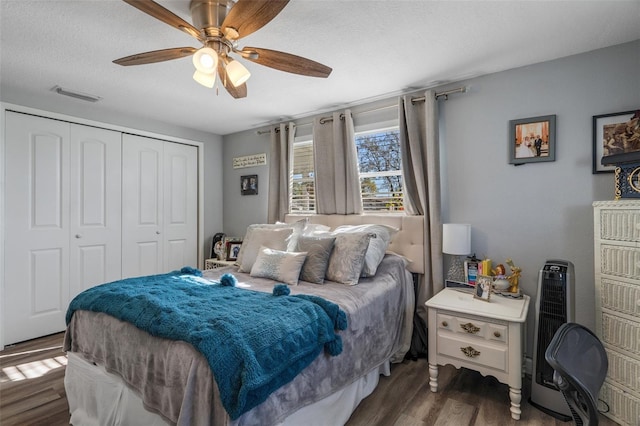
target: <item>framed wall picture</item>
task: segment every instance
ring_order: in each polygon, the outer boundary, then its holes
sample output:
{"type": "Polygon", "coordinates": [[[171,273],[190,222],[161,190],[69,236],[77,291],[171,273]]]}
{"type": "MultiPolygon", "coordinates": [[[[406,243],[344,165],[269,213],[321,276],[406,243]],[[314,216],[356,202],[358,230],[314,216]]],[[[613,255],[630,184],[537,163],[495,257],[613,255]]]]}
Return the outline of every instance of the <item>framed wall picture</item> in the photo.
{"type": "Polygon", "coordinates": [[[637,110],[593,116],[593,158],[592,173],[612,173],[615,169],[614,164],[632,161],[640,160],[640,110],[637,110]],[[603,165],[603,157],[606,164],[608,162],[610,165],[603,165]]]}
{"type": "Polygon", "coordinates": [[[509,139],[508,143],[509,157],[509,163],[516,165],[535,162],[555,161],[555,145],[556,115],[549,115],[522,119],[511,120],[509,123],[509,139]]]}
{"type": "Polygon", "coordinates": [[[237,260],[240,249],[242,245],[242,241],[227,241],[226,246],[226,260],[229,261],[233,261],[237,260]]]}
{"type": "Polygon", "coordinates": [[[256,174],[254,175],[245,175],[241,176],[241,195],[258,195],[258,175],[256,174]]]}

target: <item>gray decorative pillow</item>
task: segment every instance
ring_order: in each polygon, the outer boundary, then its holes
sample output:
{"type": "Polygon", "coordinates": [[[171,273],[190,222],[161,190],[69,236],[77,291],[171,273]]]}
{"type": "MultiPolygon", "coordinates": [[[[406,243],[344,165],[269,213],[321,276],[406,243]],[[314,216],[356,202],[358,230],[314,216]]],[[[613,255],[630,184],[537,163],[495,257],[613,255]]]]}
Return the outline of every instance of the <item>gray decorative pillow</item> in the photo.
{"type": "Polygon", "coordinates": [[[259,250],[256,260],[251,269],[250,275],[254,277],[268,278],[285,283],[289,285],[297,285],[301,269],[306,257],[307,253],[301,252],[288,252],[272,249],[262,246],[259,250]]]}
{"type": "Polygon", "coordinates": [[[335,237],[321,237],[299,236],[296,251],[301,252],[307,252],[307,256],[301,270],[300,279],[312,283],[323,284],[330,256],[334,247],[335,237]]]}
{"type": "Polygon", "coordinates": [[[363,267],[365,256],[371,236],[369,233],[337,233],[333,251],[330,257],[329,264],[326,273],[326,278],[332,281],[344,284],[351,285],[357,284],[363,267]]]}
{"type": "Polygon", "coordinates": [[[334,235],[342,233],[360,233],[365,232],[374,235],[369,242],[361,275],[363,277],[371,277],[375,275],[378,266],[382,260],[391,241],[391,238],[399,231],[395,228],[390,226],[379,224],[365,224],[361,225],[343,225],[338,227],[333,231],[334,235]]]}

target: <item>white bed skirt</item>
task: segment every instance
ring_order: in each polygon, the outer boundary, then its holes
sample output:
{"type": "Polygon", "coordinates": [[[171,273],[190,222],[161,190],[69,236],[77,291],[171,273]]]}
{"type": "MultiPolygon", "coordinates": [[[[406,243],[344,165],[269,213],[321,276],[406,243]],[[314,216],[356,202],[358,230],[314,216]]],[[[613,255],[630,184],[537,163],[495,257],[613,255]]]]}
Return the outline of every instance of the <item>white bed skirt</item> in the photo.
{"type": "MultiPolygon", "coordinates": [[[[161,416],[145,409],[141,398],[122,381],[119,376],[107,372],[103,367],[94,365],[75,353],[69,351],[64,382],[71,415],[70,423],[75,426],[138,425],[153,426],[163,426],[170,424],[161,416]]],[[[344,425],[360,402],[374,391],[379,381],[379,375],[390,376],[390,362],[386,361],[355,382],[319,401],[298,410],[284,420],[279,426],[298,426],[302,424],[310,426],[325,426],[344,425]]],[[[230,426],[238,423],[229,421],[230,426]]]]}

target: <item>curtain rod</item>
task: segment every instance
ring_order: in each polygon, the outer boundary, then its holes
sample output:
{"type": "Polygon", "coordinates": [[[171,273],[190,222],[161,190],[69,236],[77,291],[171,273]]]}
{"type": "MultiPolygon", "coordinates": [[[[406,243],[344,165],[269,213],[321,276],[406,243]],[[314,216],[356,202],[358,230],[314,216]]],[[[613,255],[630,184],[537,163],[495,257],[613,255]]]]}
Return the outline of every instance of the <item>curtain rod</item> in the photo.
{"type": "MultiPolygon", "coordinates": [[[[436,91],[435,96],[436,100],[441,97],[444,97],[444,100],[448,100],[448,95],[458,93],[465,93],[469,89],[465,86],[457,88],[437,93],[436,91]]],[[[355,115],[363,114],[385,109],[396,107],[396,105],[391,105],[364,111],[359,112],[355,115]]],[[[333,117],[324,117],[319,120],[320,124],[333,121],[333,117]]],[[[412,98],[411,101],[413,103],[426,101],[423,95],[422,97],[412,98]]],[[[257,131],[258,135],[266,134],[271,132],[271,130],[266,130],[262,131],[257,131]]],[[[297,126],[300,127],[313,124],[311,123],[305,123],[297,126]]],[[[344,118],[344,114],[340,114],[340,119],[343,120],[344,118]]],[[[277,127],[275,131],[280,131],[277,127]]]]}
{"type": "MultiPolygon", "coordinates": [[[[259,130],[255,132],[259,135],[272,133],[271,132],[271,129],[267,129],[269,130],[259,130]]],[[[313,124],[312,122],[308,122],[308,123],[297,124],[294,126],[299,127],[303,127],[308,126],[313,124]]],[[[277,132],[281,131],[280,130],[278,126],[275,130],[277,132]]],[[[288,129],[288,125],[286,125],[285,128],[288,129]]]]}
{"type": "MultiPolygon", "coordinates": [[[[464,93],[469,89],[465,86],[464,86],[457,88],[438,93],[436,91],[435,96],[436,100],[440,97],[444,97],[445,100],[448,100],[448,95],[456,93],[464,93]]],[[[424,96],[416,98],[412,98],[411,101],[413,103],[418,102],[422,102],[426,101],[424,96]]]]}

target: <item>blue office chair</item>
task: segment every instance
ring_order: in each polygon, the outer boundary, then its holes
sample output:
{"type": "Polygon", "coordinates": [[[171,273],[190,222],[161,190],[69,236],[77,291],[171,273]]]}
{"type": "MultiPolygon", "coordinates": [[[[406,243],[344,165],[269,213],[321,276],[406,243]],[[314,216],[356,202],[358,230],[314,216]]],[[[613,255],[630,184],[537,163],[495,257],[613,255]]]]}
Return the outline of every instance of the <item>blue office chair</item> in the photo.
{"type": "Polygon", "coordinates": [[[562,393],[569,406],[574,420],[578,426],[598,426],[598,411],[597,407],[598,395],[608,370],[608,359],[602,344],[593,332],[581,325],[574,323],[564,323],[555,333],[545,352],[545,359],[554,370],[553,380],[555,384],[562,393]]]}

